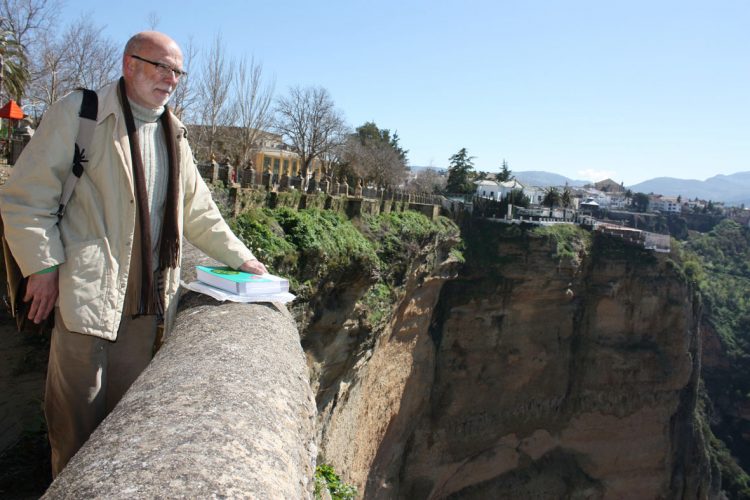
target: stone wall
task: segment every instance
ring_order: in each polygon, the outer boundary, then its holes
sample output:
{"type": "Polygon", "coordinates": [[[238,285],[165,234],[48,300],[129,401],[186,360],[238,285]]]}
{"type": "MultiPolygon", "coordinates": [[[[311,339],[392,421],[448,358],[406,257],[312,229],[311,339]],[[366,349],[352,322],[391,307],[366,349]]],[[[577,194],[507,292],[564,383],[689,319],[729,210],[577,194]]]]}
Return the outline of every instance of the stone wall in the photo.
{"type": "Polygon", "coordinates": [[[211,498],[309,498],[312,494],[316,447],[314,441],[315,407],[296,324],[282,305],[219,303],[208,297],[191,292],[183,296],[174,330],[151,363],[104,422],[48,489],[45,498],[211,498]]]}

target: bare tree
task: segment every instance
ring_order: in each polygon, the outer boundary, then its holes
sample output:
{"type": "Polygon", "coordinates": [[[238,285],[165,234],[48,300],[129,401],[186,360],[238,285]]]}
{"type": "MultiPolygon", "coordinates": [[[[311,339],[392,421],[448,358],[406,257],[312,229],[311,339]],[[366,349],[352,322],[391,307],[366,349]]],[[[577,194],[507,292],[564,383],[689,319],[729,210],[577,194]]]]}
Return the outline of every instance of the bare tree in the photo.
{"type": "Polygon", "coordinates": [[[392,137],[388,129],[379,129],[374,122],[368,122],[357,128],[356,132],[348,137],[344,150],[344,162],[350,165],[355,175],[369,183],[381,186],[395,186],[404,182],[408,175],[405,152],[399,147],[397,136],[392,137]]]}
{"type": "Polygon", "coordinates": [[[327,90],[321,87],[294,87],[289,90],[289,95],[278,99],[276,109],[276,119],[275,128],[282,136],[290,142],[295,152],[299,154],[301,161],[303,182],[306,186],[313,161],[320,158],[343,141],[346,133],[345,121],[339,111],[335,109],[334,104],[327,90]]]}
{"type": "Polygon", "coordinates": [[[42,45],[38,55],[37,67],[43,71],[38,74],[30,89],[30,96],[33,109],[39,113],[62,96],[63,91],[67,88],[65,70],[66,54],[64,49],[58,41],[49,36],[45,36],[42,41],[42,45]]]}
{"type": "Polygon", "coordinates": [[[82,17],[65,31],[62,41],[68,60],[68,65],[70,73],[69,80],[72,87],[82,87],[96,89],[115,79],[120,74],[121,54],[119,47],[110,39],[102,35],[104,27],[96,27],[91,25],[89,20],[82,17]]]}
{"type": "Polygon", "coordinates": [[[10,38],[4,36],[3,53],[6,64],[11,66],[5,69],[6,75],[11,80],[15,77],[10,70],[14,69],[12,63],[21,62],[23,66],[20,73],[16,71],[18,75],[24,77],[18,80],[22,87],[11,92],[18,99],[27,92],[28,88],[38,76],[35,61],[38,55],[42,35],[51,31],[56,18],[55,14],[61,9],[61,2],[57,0],[0,0],[0,19],[2,19],[3,31],[12,34],[10,38]],[[23,62],[19,59],[14,59],[12,51],[8,54],[8,49],[13,49],[15,45],[21,51],[23,62]]]}
{"type": "Polygon", "coordinates": [[[262,65],[253,58],[248,62],[245,58],[239,63],[235,81],[235,92],[234,107],[237,117],[237,124],[240,128],[237,163],[244,164],[250,159],[261,131],[267,128],[271,119],[271,106],[273,94],[273,84],[264,87],[262,80],[262,65]]]}
{"type": "Polygon", "coordinates": [[[94,27],[83,17],[68,27],[60,38],[56,38],[50,33],[41,38],[38,56],[36,63],[38,76],[31,85],[29,94],[34,112],[38,115],[54,102],[67,93],[78,87],[96,89],[117,78],[120,68],[120,51],[112,40],[103,36],[103,27],[94,27]]]}
{"type": "Polygon", "coordinates": [[[433,193],[439,193],[444,190],[446,183],[446,176],[431,168],[425,168],[417,173],[416,177],[410,181],[407,187],[410,191],[416,192],[433,193]]]}
{"type": "Polygon", "coordinates": [[[58,0],[1,0],[0,5],[0,16],[6,20],[8,29],[15,34],[16,41],[24,47],[30,54],[33,50],[35,42],[39,39],[40,34],[47,32],[54,26],[56,15],[62,8],[62,3],[58,0]]]}
{"type": "Polygon", "coordinates": [[[200,110],[202,129],[206,136],[204,141],[208,146],[208,153],[209,159],[214,153],[219,127],[230,124],[233,120],[231,109],[229,105],[229,92],[231,88],[234,72],[234,62],[226,60],[225,49],[220,34],[217,34],[204,62],[200,81],[198,102],[200,110]]]}
{"type": "Polygon", "coordinates": [[[159,17],[157,12],[155,11],[150,11],[147,16],[147,22],[150,30],[154,30],[156,29],[160,22],[160,17],[159,17]]]}
{"type": "Polygon", "coordinates": [[[189,37],[187,42],[183,47],[183,68],[187,74],[181,78],[175,90],[171,99],[171,104],[174,114],[182,121],[190,120],[194,119],[194,106],[197,100],[194,83],[196,77],[192,74],[194,67],[194,62],[198,55],[198,50],[195,45],[192,37],[189,37]]]}

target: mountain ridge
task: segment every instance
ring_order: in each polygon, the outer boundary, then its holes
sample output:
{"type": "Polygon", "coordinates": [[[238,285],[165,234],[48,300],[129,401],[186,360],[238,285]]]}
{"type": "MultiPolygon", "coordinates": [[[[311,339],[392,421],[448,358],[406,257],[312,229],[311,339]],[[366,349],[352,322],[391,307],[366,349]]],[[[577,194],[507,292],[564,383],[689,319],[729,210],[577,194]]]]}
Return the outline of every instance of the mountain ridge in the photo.
{"type": "MultiPolygon", "coordinates": [[[[719,174],[703,180],[691,179],[683,179],[672,177],[657,177],[625,187],[634,192],[650,193],[671,196],[680,196],[685,199],[692,199],[696,198],[726,203],[732,205],[750,205],[750,171],[744,171],[731,174],[719,174]]],[[[574,179],[556,173],[538,170],[512,172],[513,176],[525,185],[538,187],[561,186],[581,187],[588,184],[594,185],[593,181],[574,179]]],[[[411,166],[411,170],[416,171],[430,168],[446,173],[447,169],[432,167],[419,167],[411,166]]]]}
{"type": "MultiPolygon", "coordinates": [[[[705,200],[719,201],[735,205],[745,204],[750,206],[750,170],[727,175],[721,174],[710,177],[702,181],[694,179],[682,179],[671,177],[658,177],[625,187],[634,192],[652,193],[670,196],[681,196],[687,199],[697,198],[705,200]]],[[[579,187],[593,182],[570,179],[562,175],[543,171],[523,171],[514,173],[515,177],[522,183],[541,187],[569,185],[579,187]]]]}

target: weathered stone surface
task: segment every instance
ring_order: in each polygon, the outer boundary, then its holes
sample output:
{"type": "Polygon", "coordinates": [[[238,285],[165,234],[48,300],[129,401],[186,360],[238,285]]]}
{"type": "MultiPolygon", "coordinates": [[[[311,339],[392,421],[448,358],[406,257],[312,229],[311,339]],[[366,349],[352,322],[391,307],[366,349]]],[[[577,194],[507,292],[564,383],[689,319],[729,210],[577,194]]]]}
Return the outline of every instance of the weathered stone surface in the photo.
{"type": "Polygon", "coordinates": [[[283,305],[219,303],[205,296],[190,293],[183,297],[174,331],[148,367],[109,416],[49,488],[44,498],[307,498],[311,496],[316,449],[314,442],[314,403],[296,325],[283,305]]]}

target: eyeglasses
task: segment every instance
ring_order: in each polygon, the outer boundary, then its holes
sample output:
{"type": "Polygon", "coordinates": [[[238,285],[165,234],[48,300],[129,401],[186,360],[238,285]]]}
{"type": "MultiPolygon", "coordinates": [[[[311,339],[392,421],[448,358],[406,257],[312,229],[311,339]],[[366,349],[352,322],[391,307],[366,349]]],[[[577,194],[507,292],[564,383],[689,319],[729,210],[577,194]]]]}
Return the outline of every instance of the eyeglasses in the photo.
{"type": "Polygon", "coordinates": [[[170,77],[174,76],[177,79],[187,76],[187,72],[179,69],[173,68],[166,64],[154,61],[149,60],[134,54],[130,54],[131,57],[140,61],[148,63],[156,67],[158,73],[163,77],[170,77]]]}

